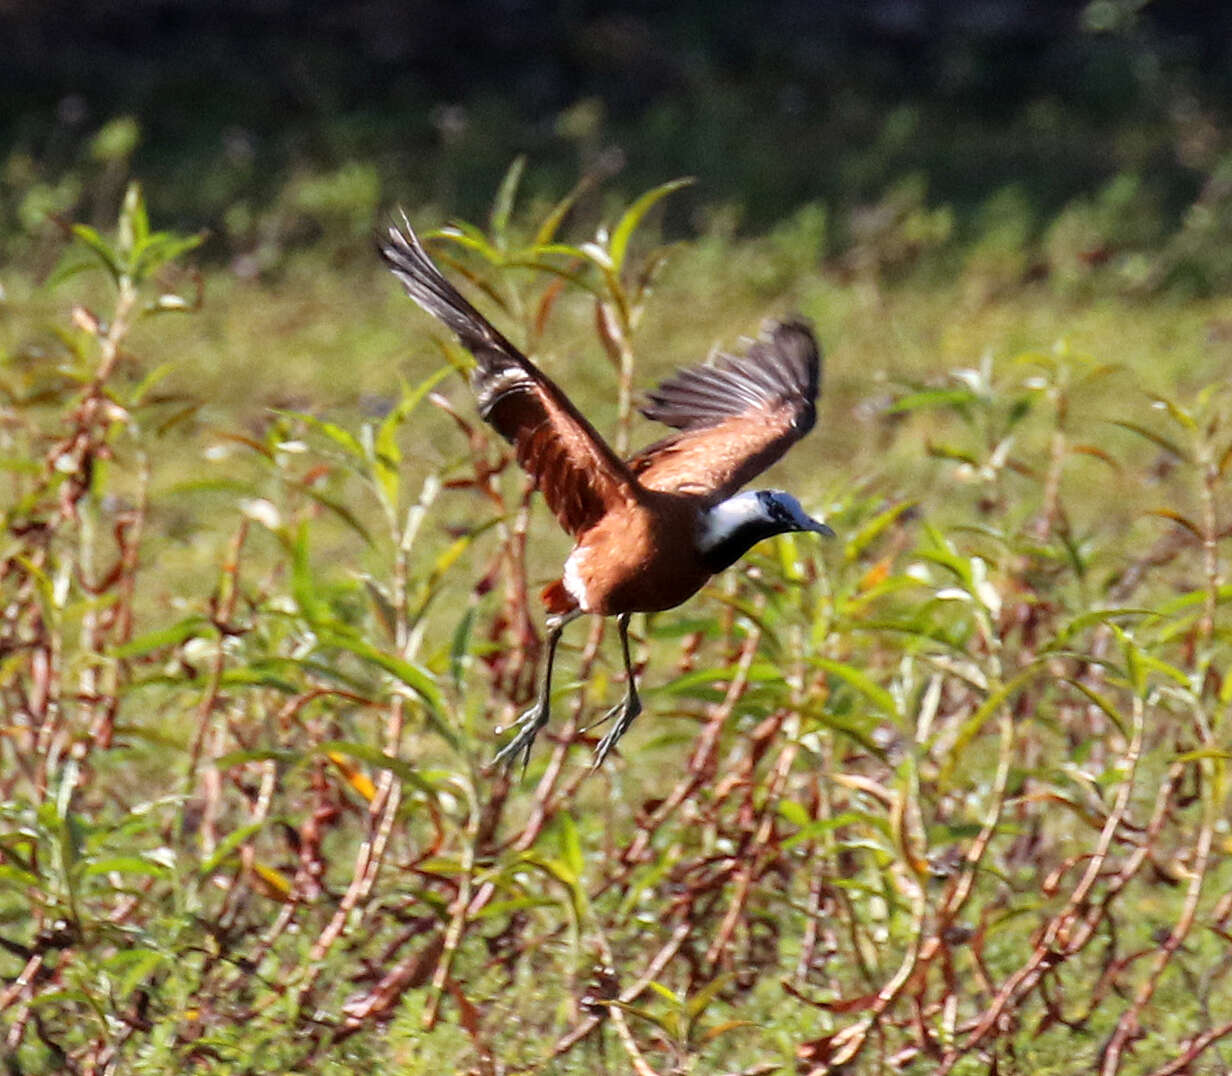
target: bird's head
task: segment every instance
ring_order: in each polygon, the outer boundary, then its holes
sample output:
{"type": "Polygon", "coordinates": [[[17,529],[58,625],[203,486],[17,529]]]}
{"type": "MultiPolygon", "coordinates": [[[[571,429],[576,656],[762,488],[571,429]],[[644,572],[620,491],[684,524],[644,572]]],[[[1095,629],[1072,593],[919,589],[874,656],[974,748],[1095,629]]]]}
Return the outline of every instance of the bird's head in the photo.
{"type": "Polygon", "coordinates": [[[831,537],[835,534],[829,526],[809,516],[795,497],[785,491],[773,490],[758,490],[741,493],[710,508],[703,516],[698,547],[709,569],[716,574],[731,565],[758,542],[774,535],[792,532],[812,532],[831,537]]]}
{"type": "Polygon", "coordinates": [[[781,533],[810,531],[832,538],[835,532],[826,524],[814,519],[807,514],[798,500],[792,494],[779,490],[759,490],[739,495],[726,503],[743,498],[755,499],[757,503],[757,510],[768,523],[772,523],[776,528],[772,533],[781,533]]]}

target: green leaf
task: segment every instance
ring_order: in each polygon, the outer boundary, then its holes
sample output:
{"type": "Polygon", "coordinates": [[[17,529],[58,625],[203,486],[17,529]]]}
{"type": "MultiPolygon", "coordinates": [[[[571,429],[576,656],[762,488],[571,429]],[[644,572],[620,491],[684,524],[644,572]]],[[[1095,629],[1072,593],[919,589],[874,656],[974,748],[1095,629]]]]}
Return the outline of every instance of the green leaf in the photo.
{"type": "Polygon", "coordinates": [[[1072,678],[1067,678],[1063,681],[1074,687],[1107,716],[1122,735],[1128,736],[1127,727],[1122,716],[1116,708],[1107,698],[1081,682],[1072,678]]]}
{"type": "Polygon", "coordinates": [[[696,182],[695,177],[683,177],[668,182],[651,189],[638,198],[625,212],[613,231],[609,247],[612,271],[618,275],[623,267],[629,243],[637,227],[649,211],[661,200],[672,193],[696,182]]]}
{"type": "Polygon", "coordinates": [[[22,886],[34,886],[40,883],[39,877],[32,872],[4,863],[0,863],[0,883],[22,886]]]}
{"type": "Polygon", "coordinates": [[[685,1006],[685,1012],[690,1029],[695,1022],[700,1018],[722,989],[726,987],[734,978],[733,973],[727,972],[718,976],[689,998],[685,1006]]]}
{"type": "Polygon", "coordinates": [[[364,457],[363,449],[358,439],[346,429],[334,423],[320,419],[308,413],[292,410],[270,409],[273,413],[299,421],[327,437],[344,450],[353,459],[360,462],[364,457]]]}
{"type": "Polygon", "coordinates": [[[800,827],[808,825],[813,819],[807,809],[802,805],[794,801],[786,800],[781,800],[777,805],[778,812],[789,822],[800,827]]]}
{"type": "Polygon", "coordinates": [[[893,505],[879,513],[865,523],[845,544],[845,556],[848,561],[855,561],[865,549],[905,512],[913,508],[919,503],[915,500],[906,500],[893,505]]]}
{"type": "MultiPolygon", "coordinates": [[[[586,244],[579,246],[561,243],[550,243],[543,246],[533,248],[532,253],[536,258],[544,256],[560,255],[589,263],[599,269],[606,274],[611,271],[611,260],[605,252],[593,244],[586,244]]],[[[543,264],[542,268],[548,269],[550,267],[543,264]]]]}
{"type": "Polygon", "coordinates": [[[683,1007],[682,999],[673,991],[668,987],[654,980],[648,982],[648,987],[675,1008],[679,1008],[683,1007]]]}
{"type": "MultiPolygon", "coordinates": [[[[600,298],[604,297],[602,289],[580,272],[570,269],[558,267],[533,257],[529,258],[514,257],[509,259],[506,264],[513,266],[529,268],[554,275],[563,279],[578,288],[600,298]]],[[[536,256],[539,252],[537,247],[532,253],[536,256]]]]}
{"type": "Polygon", "coordinates": [[[444,722],[445,706],[444,699],[431,674],[426,670],[411,662],[380,650],[364,640],[337,632],[325,630],[320,633],[320,644],[346,650],[367,663],[377,666],[411,689],[423,704],[430,722],[434,728],[455,750],[460,748],[456,733],[444,722]]]}
{"type": "Polygon", "coordinates": [[[291,592],[301,615],[315,628],[327,623],[329,619],[329,610],[327,605],[318,598],[309,553],[309,528],[306,521],[301,523],[297,531],[292,551],[291,574],[291,592]]]}
{"type": "Polygon", "coordinates": [[[170,872],[166,865],[138,856],[125,856],[121,855],[93,860],[83,869],[83,876],[95,876],[113,872],[139,874],[151,877],[166,877],[170,872]]]}
{"type": "Polygon", "coordinates": [[[94,228],[83,224],[73,224],[70,229],[74,237],[85,246],[97,257],[114,281],[118,283],[123,274],[123,270],[118,253],[111,246],[94,228]]]}
{"type": "Polygon", "coordinates": [[[901,716],[896,702],[889,692],[875,683],[862,671],[848,664],[821,657],[813,657],[811,663],[842,680],[855,689],[886,715],[897,722],[901,722],[901,716]]]}
{"type": "Polygon", "coordinates": [[[494,265],[504,264],[504,259],[501,252],[489,242],[482,232],[463,222],[455,222],[445,228],[425,234],[424,239],[442,239],[478,254],[486,261],[494,265]]]}
{"type": "Polygon", "coordinates": [[[469,650],[470,641],[476,616],[476,609],[472,606],[467,609],[458,623],[451,638],[449,661],[450,677],[457,692],[462,690],[465,665],[469,650]]]}
{"type": "Polygon", "coordinates": [[[672,1009],[668,1013],[660,1015],[650,1010],[631,1004],[623,1002],[615,998],[603,1000],[603,1005],[615,1007],[623,1012],[648,1022],[657,1027],[673,1040],[680,1040],[680,1013],[678,1009],[672,1009]]]}
{"type": "Polygon", "coordinates": [[[1145,698],[1147,685],[1147,676],[1141,660],[1140,651],[1129,636],[1116,624],[1110,624],[1111,629],[1121,645],[1125,661],[1127,678],[1134,693],[1141,698],[1145,698]]]}
{"type": "Polygon", "coordinates": [[[1191,689],[1193,685],[1191,678],[1186,672],[1174,665],[1148,652],[1139,651],[1139,660],[1145,669],[1160,673],[1171,680],[1184,689],[1191,689]]]}
{"type": "Polygon", "coordinates": [[[1207,747],[1183,753],[1176,756],[1176,762],[1190,762],[1210,759],[1227,760],[1232,760],[1232,750],[1212,747],[1207,747]]]}
{"type": "Polygon", "coordinates": [[[980,402],[977,394],[966,388],[953,389],[930,389],[911,392],[897,399],[887,410],[887,414],[893,415],[926,408],[962,408],[980,402]]]}
{"type": "Polygon", "coordinates": [[[939,781],[943,787],[949,785],[955,769],[963,759],[964,751],[999,707],[1012,695],[1033,679],[1045,673],[1048,667],[1042,660],[1021,672],[989,694],[985,700],[961,726],[943,766],[939,781]]]}
{"type": "Polygon", "coordinates": [[[66,255],[46,278],[45,285],[50,291],[66,281],[84,272],[99,268],[94,259],[76,260],[66,255]]]}
{"type": "Polygon", "coordinates": [[[277,674],[270,666],[284,664],[284,662],[258,663],[228,668],[221,674],[220,683],[227,685],[238,685],[268,687],[288,696],[297,694],[299,689],[296,684],[277,674]]]}
{"type": "Polygon", "coordinates": [[[250,823],[240,827],[228,834],[219,843],[214,852],[199,866],[199,875],[203,877],[212,873],[236,851],[240,846],[270,823],[273,820],[268,818],[262,821],[250,823]]]}
{"type": "Polygon", "coordinates": [[[446,376],[453,372],[453,366],[446,365],[435,371],[413,387],[403,384],[401,398],[380,423],[374,440],[373,451],[373,462],[377,481],[387,508],[391,513],[398,511],[400,484],[399,468],[402,461],[402,454],[397,441],[397,431],[423,400],[446,376]]]}
{"type": "Polygon", "coordinates": [[[140,404],[151,389],[155,385],[175,369],[175,364],[171,362],[164,362],[151,370],[138,384],[129,395],[128,407],[135,408],[140,404]]]}
{"type": "Polygon", "coordinates": [[[541,224],[535,235],[533,246],[540,247],[552,242],[563,220],[579,199],[595,182],[593,174],[588,173],[581,178],[567,195],[556,204],[541,224]]]}
{"type": "Polygon", "coordinates": [[[114,995],[119,998],[126,998],[146,979],[171,958],[157,950],[146,947],[124,949],[108,958],[103,965],[113,974],[121,973],[114,987],[114,995]]]}
{"type": "Polygon", "coordinates": [[[1152,403],[1167,410],[1171,418],[1179,425],[1191,432],[1197,432],[1198,424],[1190,413],[1168,397],[1156,395],[1150,395],[1152,403]]]}
{"type": "Polygon", "coordinates": [[[576,923],[580,925],[585,919],[588,898],[580,877],[564,860],[546,857],[529,850],[519,857],[521,862],[537,867],[558,881],[565,887],[576,923]]]}
{"type": "Polygon", "coordinates": [[[373,545],[373,539],[368,529],[349,507],[342,502],[319,491],[309,484],[296,482],[294,487],[314,502],[335,515],[349,527],[369,546],[373,545]]]}
{"type": "MultiPolygon", "coordinates": [[[[132,266],[132,275],[139,280],[145,279],[158,269],[174,261],[202,245],[210,233],[203,231],[186,236],[180,236],[165,232],[156,233],[137,250],[132,266]]],[[[164,296],[155,302],[155,310],[195,310],[196,303],[185,300],[178,296],[164,296]]]]}
{"type": "Polygon", "coordinates": [[[572,816],[566,811],[561,811],[558,815],[561,837],[562,854],[566,863],[576,878],[580,880],[585,872],[585,861],[577,828],[572,816]]]}
{"type": "Polygon", "coordinates": [[[490,229],[497,247],[502,250],[506,249],[508,227],[517,193],[526,165],[526,155],[519,155],[514,159],[502,180],[495,199],[490,218],[490,229]]]}
{"type": "Polygon", "coordinates": [[[303,751],[272,748],[255,748],[229,752],[214,759],[211,764],[219,770],[224,771],[234,766],[256,761],[275,761],[285,765],[296,765],[302,763],[307,757],[303,751]]]}
{"type": "Polygon", "coordinates": [[[146,633],[112,650],[112,656],[121,659],[139,656],[171,646],[177,646],[191,638],[213,633],[215,629],[206,618],[197,613],[171,626],[146,633]]]}
{"type": "Polygon", "coordinates": [[[120,214],[118,228],[118,243],[122,252],[128,256],[130,271],[133,266],[135,256],[146,242],[149,235],[149,222],[140,184],[133,180],[127,187],[120,214]]]}

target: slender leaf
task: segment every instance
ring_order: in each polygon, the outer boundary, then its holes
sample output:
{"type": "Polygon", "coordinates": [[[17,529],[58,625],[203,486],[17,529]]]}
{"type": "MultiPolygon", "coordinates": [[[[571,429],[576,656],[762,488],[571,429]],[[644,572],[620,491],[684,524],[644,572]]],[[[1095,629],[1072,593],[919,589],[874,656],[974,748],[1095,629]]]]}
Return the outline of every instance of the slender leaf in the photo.
{"type": "Polygon", "coordinates": [[[514,160],[507,171],[499,187],[493,206],[490,219],[490,228],[497,247],[503,251],[507,246],[508,227],[517,193],[526,165],[526,155],[519,155],[514,160]]]}
{"type": "Polygon", "coordinates": [[[697,182],[694,177],[682,177],[657,186],[640,196],[625,212],[613,230],[609,248],[611,269],[618,275],[622,270],[630,241],[637,228],[648,212],[659,202],[672,193],[697,182]]]}

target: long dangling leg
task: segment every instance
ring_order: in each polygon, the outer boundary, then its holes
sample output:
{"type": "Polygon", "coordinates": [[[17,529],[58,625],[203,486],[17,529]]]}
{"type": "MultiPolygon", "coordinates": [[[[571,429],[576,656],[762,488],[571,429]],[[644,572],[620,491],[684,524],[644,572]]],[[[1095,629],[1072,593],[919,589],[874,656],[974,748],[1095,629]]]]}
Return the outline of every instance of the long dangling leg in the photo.
{"type": "Polygon", "coordinates": [[[511,770],[518,756],[522,755],[523,774],[527,768],[532,747],[539,732],[549,721],[552,672],[557,647],[565,626],[582,614],[576,609],[567,613],[549,616],[546,621],[548,630],[546,665],[542,687],[535,704],[520,715],[514,725],[519,732],[493,759],[493,766],[502,765],[511,770]]]}
{"type": "Polygon", "coordinates": [[[615,724],[602,739],[596,749],[593,768],[599,768],[634,720],[643,711],[636,687],[636,680],[631,659],[628,636],[628,630],[631,614],[626,613],[619,616],[618,626],[627,681],[627,689],[624,699],[607,713],[603,721],[615,718],[615,724]]]}

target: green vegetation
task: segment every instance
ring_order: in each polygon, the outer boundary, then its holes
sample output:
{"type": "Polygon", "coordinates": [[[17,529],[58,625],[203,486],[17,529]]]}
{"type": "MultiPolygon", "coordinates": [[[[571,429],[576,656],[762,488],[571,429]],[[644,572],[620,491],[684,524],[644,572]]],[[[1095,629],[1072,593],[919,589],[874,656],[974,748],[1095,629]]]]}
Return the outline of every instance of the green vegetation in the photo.
{"type": "Polygon", "coordinates": [[[789,308],[811,316],[830,351],[821,423],[773,475],[840,533],[827,547],[783,537],[765,545],[685,607],[634,624],[647,710],[603,773],[589,774],[587,725],[620,691],[614,638],[580,623],[565,637],[553,734],[542,737],[524,780],[484,772],[499,735],[533,691],[540,645],[536,587],[558,567],[566,544],[472,408],[452,344],[438,343],[350,226],[370,219],[369,185],[350,202],[306,183],[301,208],[347,227],[246,275],[186,268],[196,240],[151,230],[139,189],[129,186],[115,234],[74,225],[45,284],[9,270],[0,315],[0,437],[6,484],[0,587],[0,1025],[9,1073],[829,1072],[1221,1072],[1232,1050],[1232,865],[1228,765],[1232,750],[1230,311],[1212,283],[1189,289],[1174,266],[1223,257],[1224,204],[1177,248],[1128,233],[1090,257],[1141,191],[1129,179],[1028,228],[1029,203],[1006,193],[961,241],[913,181],[897,185],[859,235],[825,262],[827,212],[808,206],[760,238],[736,239],[721,212],[694,242],[656,246],[655,226],[674,184],[620,207],[582,186],[562,202],[524,205],[515,164],[483,229],[462,225],[437,235],[436,248],[616,442],[640,442],[630,392],[789,308]]]}

